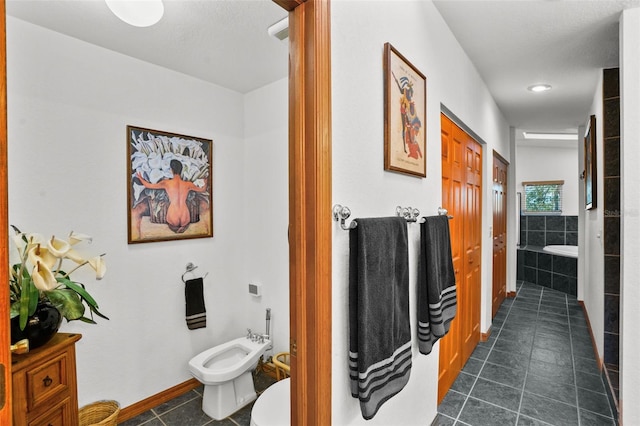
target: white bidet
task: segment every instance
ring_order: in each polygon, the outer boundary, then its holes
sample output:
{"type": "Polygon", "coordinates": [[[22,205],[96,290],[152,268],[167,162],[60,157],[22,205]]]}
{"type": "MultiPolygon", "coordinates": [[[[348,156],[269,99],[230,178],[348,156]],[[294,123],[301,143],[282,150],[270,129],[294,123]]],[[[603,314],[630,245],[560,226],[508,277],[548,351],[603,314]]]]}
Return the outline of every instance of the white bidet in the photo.
{"type": "Polygon", "coordinates": [[[257,365],[260,358],[272,343],[268,340],[260,342],[243,337],[241,337],[206,350],[189,360],[189,369],[192,375],[204,385],[204,389],[202,409],[209,416],[217,420],[223,419],[256,399],[256,394],[252,374],[257,365]]]}

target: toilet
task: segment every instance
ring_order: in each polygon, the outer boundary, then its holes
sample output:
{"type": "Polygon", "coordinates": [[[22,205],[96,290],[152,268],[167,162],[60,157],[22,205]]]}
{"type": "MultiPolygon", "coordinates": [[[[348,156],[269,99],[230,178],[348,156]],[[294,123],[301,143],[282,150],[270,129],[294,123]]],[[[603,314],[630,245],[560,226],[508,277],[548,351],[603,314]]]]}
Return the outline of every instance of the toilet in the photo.
{"type": "Polygon", "coordinates": [[[290,425],[290,378],[285,379],[277,382],[269,387],[259,396],[252,409],[250,426],[281,426],[290,425]]]}
{"type": "Polygon", "coordinates": [[[269,339],[261,342],[242,337],[219,345],[204,351],[192,358],[189,362],[189,372],[204,385],[202,408],[206,414],[216,420],[222,420],[256,399],[256,394],[252,374],[260,358],[271,345],[269,339]]]}

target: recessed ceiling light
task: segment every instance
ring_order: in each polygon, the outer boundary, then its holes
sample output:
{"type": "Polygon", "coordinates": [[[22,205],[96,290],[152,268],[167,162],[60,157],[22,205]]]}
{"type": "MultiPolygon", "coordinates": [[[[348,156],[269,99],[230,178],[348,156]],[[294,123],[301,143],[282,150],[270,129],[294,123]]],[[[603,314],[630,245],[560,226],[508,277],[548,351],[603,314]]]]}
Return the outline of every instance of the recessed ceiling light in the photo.
{"type": "Polygon", "coordinates": [[[523,132],[524,138],[527,139],[550,140],[578,140],[578,135],[574,133],[549,133],[527,132],[523,132]]]}
{"type": "Polygon", "coordinates": [[[133,26],[140,27],[146,27],[151,26],[159,22],[163,15],[164,11],[164,6],[161,0],[105,0],[108,7],[119,19],[133,26]]]}
{"type": "Polygon", "coordinates": [[[533,85],[527,88],[529,91],[536,92],[543,92],[551,90],[552,86],[547,84],[535,84],[537,85],[533,85]]]}

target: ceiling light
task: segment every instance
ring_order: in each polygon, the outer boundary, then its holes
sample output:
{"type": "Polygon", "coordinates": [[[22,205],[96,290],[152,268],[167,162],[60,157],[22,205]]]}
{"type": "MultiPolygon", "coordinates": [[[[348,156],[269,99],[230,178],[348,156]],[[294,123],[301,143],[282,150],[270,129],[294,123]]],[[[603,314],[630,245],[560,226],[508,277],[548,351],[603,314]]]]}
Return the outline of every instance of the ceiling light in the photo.
{"type": "Polygon", "coordinates": [[[530,86],[527,88],[529,91],[536,92],[543,92],[551,90],[552,86],[547,84],[537,84],[535,85],[530,86]]]}
{"type": "Polygon", "coordinates": [[[140,27],[146,27],[154,25],[162,18],[164,11],[164,6],[161,0],[105,0],[108,7],[119,19],[133,26],[140,27]]]}
{"type": "Polygon", "coordinates": [[[547,133],[527,132],[523,132],[524,138],[527,139],[550,140],[578,140],[578,135],[574,133],[547,133]]]}

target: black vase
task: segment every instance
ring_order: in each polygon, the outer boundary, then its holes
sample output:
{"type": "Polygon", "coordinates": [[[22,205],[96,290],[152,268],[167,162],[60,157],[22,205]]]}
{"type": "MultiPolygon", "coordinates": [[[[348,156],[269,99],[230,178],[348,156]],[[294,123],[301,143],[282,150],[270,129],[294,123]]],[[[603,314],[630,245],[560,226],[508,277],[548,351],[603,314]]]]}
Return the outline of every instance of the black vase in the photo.
{"type": "Polygon", "coordinates": [[[49,341],[57,332],[62,321],[62,315],[49,301],[39,302],[34,315],[28,318],[27,323],[24,330],[20,330],[19,315],[11,319],[11,343],[13,344],[24,339],[29,339],[29,349],[34,349],[43,345],[49,341]]]}

